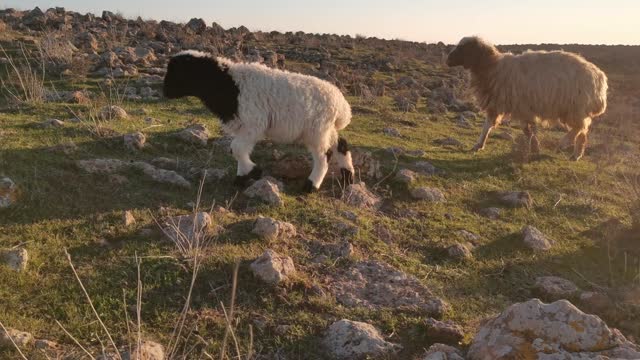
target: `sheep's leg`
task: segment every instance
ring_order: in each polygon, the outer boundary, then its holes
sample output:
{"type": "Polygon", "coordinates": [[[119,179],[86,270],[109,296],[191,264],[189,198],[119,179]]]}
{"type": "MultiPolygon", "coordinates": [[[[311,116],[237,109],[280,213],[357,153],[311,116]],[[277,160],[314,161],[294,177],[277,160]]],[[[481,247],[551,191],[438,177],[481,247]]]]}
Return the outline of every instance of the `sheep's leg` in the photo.
{"type": "Polygon", "coordinates": [[[312,192],[317,191],[320,187],[325,177],[329,167],[328,162],[328,157],[329,153],[320,149],[312,149],[313,165],[313,169],[308,179],[306,180],[305,185],[303,190],[306,192],[312,192]]]}
{"type": "Polygon", "coordinates": [[[574,152],[571,158],[571,160],[576,161],[580,160],[583,156],[585,151],[588,138],[588,129],[583,129],[577,136],[574,148],[574,152]]]}
{"type": "Polygon", "coordinates": [[[523,130],[528,142],[531,153],[536,154],[540,153],[540,146],[539,141],[537,137],[537,126],[533,123],[529,123],[524,126],[523,130]]]}
{"type": "Polygon", "coordinates": [[[241,186],[244,186],[251,179],[259,179],[262,174],[262,170],[254,163],[250,160],[250,155],[255,145],[255,141],[249,141],[251,140],[235,137],[232,142],[231,147],[234,158],[238,161],[237,174],[234,184],[241,186]]]}
{"type": "Polygon", "coordinates": [[[484,149],[485,146],[490,133],[500,122],[502,116],[492,114],[488,114],[481,134],[476,145],[471,150],[476,152],[484,149]]]}
{"type": "Polygon", "coordinates": [[[579,129],[572,129],[560,140],[559,145],[560,150],[565,150],[575,145],[576,141],[576,139],[580,131],[579,129]]]}

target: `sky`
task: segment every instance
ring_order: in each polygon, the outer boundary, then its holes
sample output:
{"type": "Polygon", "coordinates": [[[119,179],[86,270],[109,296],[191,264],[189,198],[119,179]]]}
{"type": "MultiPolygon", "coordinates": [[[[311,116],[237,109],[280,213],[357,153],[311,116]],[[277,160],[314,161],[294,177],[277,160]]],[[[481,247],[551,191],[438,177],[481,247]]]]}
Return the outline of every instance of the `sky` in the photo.
{"type": "Polygon", "coordinates": [[[226,28],[243,25],[252,30],[302,31],[316,33],[329,33],[372,36],[389,39],[399,39],[423,42],[434,42],[457,43],[460,38],[470,35],[479,35],[497,44],[527,44],[548,43],[617,44],[640,45],[640,0],[382,0],[328,0],[318,1],[266,0],[111,0],[107,1],[89,0],[0,0],[0,8],[30,9],[37,6],[44,10],[50,7],[61,6],[74,11],[101,14],[102,10],[119,11],[127,17],[185,22],[194,17],[202,18],[209,24],[214,21],[226,28]]]}

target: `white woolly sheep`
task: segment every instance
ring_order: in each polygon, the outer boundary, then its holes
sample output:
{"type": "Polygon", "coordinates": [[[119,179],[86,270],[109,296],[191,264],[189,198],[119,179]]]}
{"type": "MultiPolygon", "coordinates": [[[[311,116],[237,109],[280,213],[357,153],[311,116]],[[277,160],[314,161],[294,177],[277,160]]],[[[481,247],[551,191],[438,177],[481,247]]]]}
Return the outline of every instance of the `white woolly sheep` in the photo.
{"type": "Polygon", "coordinates": [[[305,191],[313,191],[319,188],[328,170],[330,157],[334,154],[341,170],[342,183],[352,183],[354,170],[346,139],[338,137],[338,131],[344,129],[351,121],[351,108],[339,89],[326,81],[310,76],[273,69],[256,63],[235,63],[230,60],[195,51],[184,51],[172,57],[169,62],[164,82],[164,96],[170,99],[192,96],[198,97],[206,107],[221,119],[223,130],[233,136],[231,147],[234,158],[238,161],[236,183],[243,186],[250,179],[258,179],[263,171],[249,158],[254,146],[259,140],[268,139],[280,143],[303,143],[313,155],[313,169],[305,185],[305,191]]]}
{"type": "Polygon", "coordinates": [[[490,132],[499,125],[503,117],[508,114],[521,122],[532,152],[539,152],[539,143],[536,135],[538,122],[558,122],[569,127],[570,131],[561,142],[561,147],[575,146],[572,159],[577,161],[583,156],[590,126],[593,118],[604,113],[606,109],[608,84],[606,74],[596,66],[578,55],[562,51],[527,51],[519,55],[508,53],[502,53],[493,45],[477,37],[466,37],[461,40],[457,46],[449,55],[447,61],[447,66],[461,66],[471,71],[473,89],[482,109],[486,111],[487,117],[481,136],[473,149],[478,152],[484,148],[490,132]]]}

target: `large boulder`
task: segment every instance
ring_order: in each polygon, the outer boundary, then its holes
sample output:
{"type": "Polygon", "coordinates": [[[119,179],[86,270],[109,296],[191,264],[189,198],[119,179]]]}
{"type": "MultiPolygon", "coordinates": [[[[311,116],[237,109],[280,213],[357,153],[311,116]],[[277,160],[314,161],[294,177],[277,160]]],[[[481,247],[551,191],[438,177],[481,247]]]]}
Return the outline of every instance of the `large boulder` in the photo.
{"type": "Polygon", "coordinates": [[[618,330],[609,328],[600,318],[594,315],[585,314],[565,299],[547,305],[536,298],[526,302],[514,304],[499,315],[484,324],[475,337],[468,353],[468,359],[473,360],[518,359],[628,359],[640,359],[640,347],[627,340],[618,330]]]}
{"type": "Polygon", "coordinates": [[[376,261],[357,262],[348,269],[338,272],[327,279],[328,286],[335,295],[339,303],[349,307],[361,307],[373,310],[387,309],[422,312],[437,317],[441,316],[449,306],[444,301],[436,296],[414,276],[400,271],[387,264],[376,261]]]}
{"type": "Polygon", "coordinates": [[[337,359],[346,359],[350,360],[367,359],[374,357],[378,357],[399,350],[402,346],[386,341],[375,327],[366,323],[342,319],[332,324],[327,330],[323,342],[326,348],[333,357],[337,359]]]}

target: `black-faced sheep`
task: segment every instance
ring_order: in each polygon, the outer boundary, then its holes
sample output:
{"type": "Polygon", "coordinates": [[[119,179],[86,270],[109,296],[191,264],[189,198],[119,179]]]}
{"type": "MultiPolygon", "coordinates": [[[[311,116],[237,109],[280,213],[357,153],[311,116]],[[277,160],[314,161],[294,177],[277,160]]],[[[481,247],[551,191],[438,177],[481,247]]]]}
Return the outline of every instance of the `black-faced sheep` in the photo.
{"type": "Polygon", "coordinates": [[[351,108],[339,89],[327,82],[314,77],[272,69],[256,63],[235,63],[230,60],[195,51],[184,51],[170,58],[164,81],[164,96],[170,99],[192,96],[198,97],[206,107],[221,119],[223,130],[233,137],[231,147],[234,158],[238,161],[236,183],[242,185],[251,178],[255,179],[261,177],[261,169],[249,159],[254,146],[260,140],[267,139],[281,143],[303,143],[313,155],[313,169],[305,185],[306,192],[319,189],[329,167],[328,161],[333,154],[341,170],[342,183],[352,183],[354,171],[350,153],[346,140],[338,137],[338,131],[345,128],[351,121],[351,108]]]}
{"type": "Polygon", "coordinates": [[[508,114],[521,122],[525,135],[528,139],[532,152],[539,152],[539,144],[536,134],[536,125],[540,122],[558,122],[569,127],[570,131],[561,142],[562,148],[574,145],[573,160],[578,160],[583,156],[590,126],[593,118],[605,113],[607,101],[607,76],[599,68],[578,55],[562,51],[528,51],[518,55],[502,53],[493,45],[477,37],[465,37],[447,57],[447,66],[462,66],[472,72],[472,86],[480,106],[486,113],[487,117],[483,130],[474,150],[478,151],[484,148],[490,132],[499,125],[503,117],[508,114]]]}

